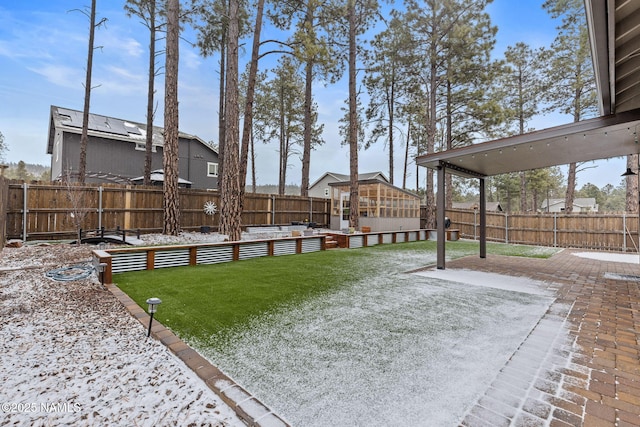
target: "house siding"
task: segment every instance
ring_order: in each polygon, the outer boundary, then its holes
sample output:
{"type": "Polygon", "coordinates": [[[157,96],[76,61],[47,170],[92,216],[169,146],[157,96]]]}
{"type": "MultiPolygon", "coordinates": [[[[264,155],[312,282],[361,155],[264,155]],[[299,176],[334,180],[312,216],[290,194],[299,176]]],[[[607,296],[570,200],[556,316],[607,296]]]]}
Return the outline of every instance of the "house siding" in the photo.
{"type": "Polygon", "coordinates": [[[193,183],[192,188],[207,189],[217,189],[218,180],[217,177],[208,177],[207,175],[209,162],[218,163],[218,157],[212,158],[210,150],[199,142],[194,140],[181,139],[179,147],[179,165],[180,177],[193,183]]]}
{"type": "Polygon", "coordinates": [[[329,189],[329,182],[333,182],[337,181],[332,177],[326,175],[322,180],[314,184],[309,190],[309,196],[311,197],[327,199],[331,197],[325,194],[325,189],[329,189]]]}
{"type": "MultiPolygon", "coordinates": [[[[145,150],[136,148],[143,148],[146,142],[146,125],[115,118],[90,114],[85,182],[92,183],[116,182],[125,183],[144,175],[145,150]]],[[[51,105],[51,111],[47,152],[52,155],[51,162],[51,180],[59,180],[69,173],[77,176],[79,166],[81,131],[81,112],[51,105]]],[[[219,163],[217,151],[197,137],[184,133],[179,133],[178,166],[180,178],[191,182],[191,189],[217,189],[218,178],[208,176],[208,163],[219,163]]],[[[154,150],[152,156],[151,170],[163,170],[162,128],[153,127],[154,150]]]]}
{"type": "MultiPolygon", "coordinates": [[[[86,170],[89,175],[93,173],[104,174],[130,179],[143,175],[144,171],[145,152],[135,149],[136,143],[90,136],[87,148],[87,165],[86,170]]],[[[217,189],[217,178],[207,177],[207,162],[218,163],[217,155],[212,155],[211,150],[194,140],[180,138],[179,149],[179,176],[192,182],[192,188],[205,189],[217,189]]],[[[80,134],[58,131],[64,134],[60,156],[56,156],[57,142],[54,143],[54,151],[52,155],[52,180],[61,179],[68,171],[77,172],[79,168],[80,146],[80,134]]],[[[163,168],[163,151],[161,147],[156,147],[157,151],[152,154],[151,170],[163,168]]],[[[92,183],[104,183],[105,179],[88,176],[85,182],[92,183]]]]}

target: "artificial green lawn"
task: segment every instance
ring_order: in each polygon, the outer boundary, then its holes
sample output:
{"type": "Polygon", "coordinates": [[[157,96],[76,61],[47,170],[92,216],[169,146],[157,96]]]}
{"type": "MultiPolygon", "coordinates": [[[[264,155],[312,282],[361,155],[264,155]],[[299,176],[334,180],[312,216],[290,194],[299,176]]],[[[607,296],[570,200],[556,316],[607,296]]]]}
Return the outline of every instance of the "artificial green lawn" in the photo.
{"type": "MultiPolygon", "coordinates": [[[[354,282],[382,274],[384,267],[381,263],[373,261],[386,251],[414,253],[424,252],[435,253],[437,244],[431,240],[408,243],[378,246],[352,250],[333,250],[297,255],[259,258],[222,264],[167,268],[148,271],[123,273],[114,276],[114,282],[142,307],[146,308],[146,298],[157,297],[163,301],[156,314],[157,319],[183,337],[193,337],[215,345],[224,341],[228,332],[247,325],[255,317],[290,304],[296,304],[325,292],[330,292],[354,282]]],[[[486,248],[489,254],[547,257],[554,253],[553,249],[542,250],[531,246],[494,244],[489,243],[486,248]]],[[[478,253],[478,243],[469,241],[447,242],[447,256],[458,257],[478,253]]]]}

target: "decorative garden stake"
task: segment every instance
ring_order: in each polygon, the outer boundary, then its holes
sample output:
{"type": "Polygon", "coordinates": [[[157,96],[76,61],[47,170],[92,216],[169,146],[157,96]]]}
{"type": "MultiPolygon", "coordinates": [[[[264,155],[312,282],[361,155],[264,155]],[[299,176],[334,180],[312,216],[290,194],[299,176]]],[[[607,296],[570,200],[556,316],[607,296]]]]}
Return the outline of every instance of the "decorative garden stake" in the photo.
{"type": "Polygon", "coordinates": [[[146,303],[148,304],[148,311],[150,315],[150,319],[149,324],[147,336],[148,337],[150,336],[151,330],[154,314],[157,310],[157,306],[163,302],[158,298],[153,297],[155,298],[151,298],[147,299],[146,303]]]}
{"type": "MultiPolygon", "coordinates": [[[[213,217],[217,211],[217,206],[214,202],[210,201],[208,201],[204,204],[203,209],[205,215],[213,217]]],[[[209,226],[202,226],[201,228],[201,232],[203,233],[207,233],[211,230],[209,226]]]]}

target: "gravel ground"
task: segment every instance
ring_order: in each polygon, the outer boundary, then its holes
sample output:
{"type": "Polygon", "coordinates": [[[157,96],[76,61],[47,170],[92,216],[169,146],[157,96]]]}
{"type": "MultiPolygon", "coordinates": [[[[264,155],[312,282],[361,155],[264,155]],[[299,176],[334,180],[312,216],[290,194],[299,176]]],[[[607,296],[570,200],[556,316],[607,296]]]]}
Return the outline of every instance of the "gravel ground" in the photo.
{"type": "MultiPolygon", "coordinates": [[[[4,249],[0,253],[0,343],[2,354],[0,367],[0,425],[46,425],[199,426],[203,425],[226,426],[244,426],[241,420],[178,359],[156,340],[146,338],[144,327],[130,316],[108,291],[104,290],[94,274],[84,279],[64,282],[47,278],[46,273],[55,269],[89,262],[93,246],[58,244],[4,249]]],[[[148,236],[147,242],[156,244],[166,237],[148,236]]],[[[174,237],[175,243],[186,240],[174,237]]]]}

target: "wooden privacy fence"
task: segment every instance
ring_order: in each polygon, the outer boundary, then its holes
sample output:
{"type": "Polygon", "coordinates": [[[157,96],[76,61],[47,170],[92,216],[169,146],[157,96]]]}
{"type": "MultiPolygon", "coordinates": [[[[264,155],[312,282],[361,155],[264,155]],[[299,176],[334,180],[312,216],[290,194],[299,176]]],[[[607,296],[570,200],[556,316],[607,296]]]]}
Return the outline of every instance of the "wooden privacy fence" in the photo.
{"type": "MultiPolygon", "coordinates": [[[[76,236],[78,229],[118,228],[139,230],[144,233],[161,231],[163,226],[162,187],[152,187],[112,185],[68,185],[55,183],[23,183],[0,178],[0,239],[15,238],[26,240],[65,238],[76,236]]],[[[637,251],[638,215],[625,213],[587,214],[571,214],[549,213],[530,214],[495,212],[487,212],[487,237],[488,241],[619,251],[637,251]]],[[[284,225],[306,221],[324,225],[329,223],[330,201],[326,199],[246,193],[242,221],[242,226],[284,225]]],[[[219,220],[219,212],[208,216],[203,210],[207,201],[220,206],[219,193],[215,191],[180,189],[181,228],[185,230],[199,231],[205,225],[216,231],[219,220]]],[[[460,237],[474,239],[479,237],[479,213],[473,210],[449,209],[446,214],[452,221],[451,227],[459,230],[460,237]]],[[[421,207],[422,217],[426,217],[426,207],[421,207]]]]}
{"type": "MultiPolygon", "coordinates": [[[[116,228],[137,229],[144,233],[163,231],[163,193],[161,187],[126,186],[116,185],[68,185],[55,183],[31,184],[13,181],[7,185],[6,213],[2,216],[6,223],[7,237],[25,240],[62,238],[75,236],[78,229],[116,228]]],[[[308,221],[323,225],[328,223],[329,201],[325,199],[246,193],[242,221],[242,226],[265,225],[283,225],[295,222],[308,221]]],[[[219,193],[215,191],[180,189],[180,221],[182,230],[198,230],[205,225],[215,230],[219,222],[219,212],[208,216],[204,211],[204,206],[208,201],[220,207],[219,193]]]]}
{"type": "MultiPolygon", "coordinates": [[[[637,251],[638,231],[638,214],[608,213],[604,214],[586,213],[576,214],[546,213],[528,214],[497,212],[487,212],[486,222],[487,226],[486,231],[487,240],[491,241],[520,244],[530,244],[546,246],[579,248],[618,251],[637,251]]],[[[452,227],[460,230],[460,236],[464,238],[478,239],[480,232],[479,224],[480,216],[479,211],[459,209],[447,210],[447,216],[451,219],[452,227]]]]}
{"type": "Polygon", "coordinates": [[[9,189],[8,185],[8,181],[4,177],[0,176],[0,248],[4,246],[7,237],[6,233],[6,229],[8,196],[9,189]]]}

